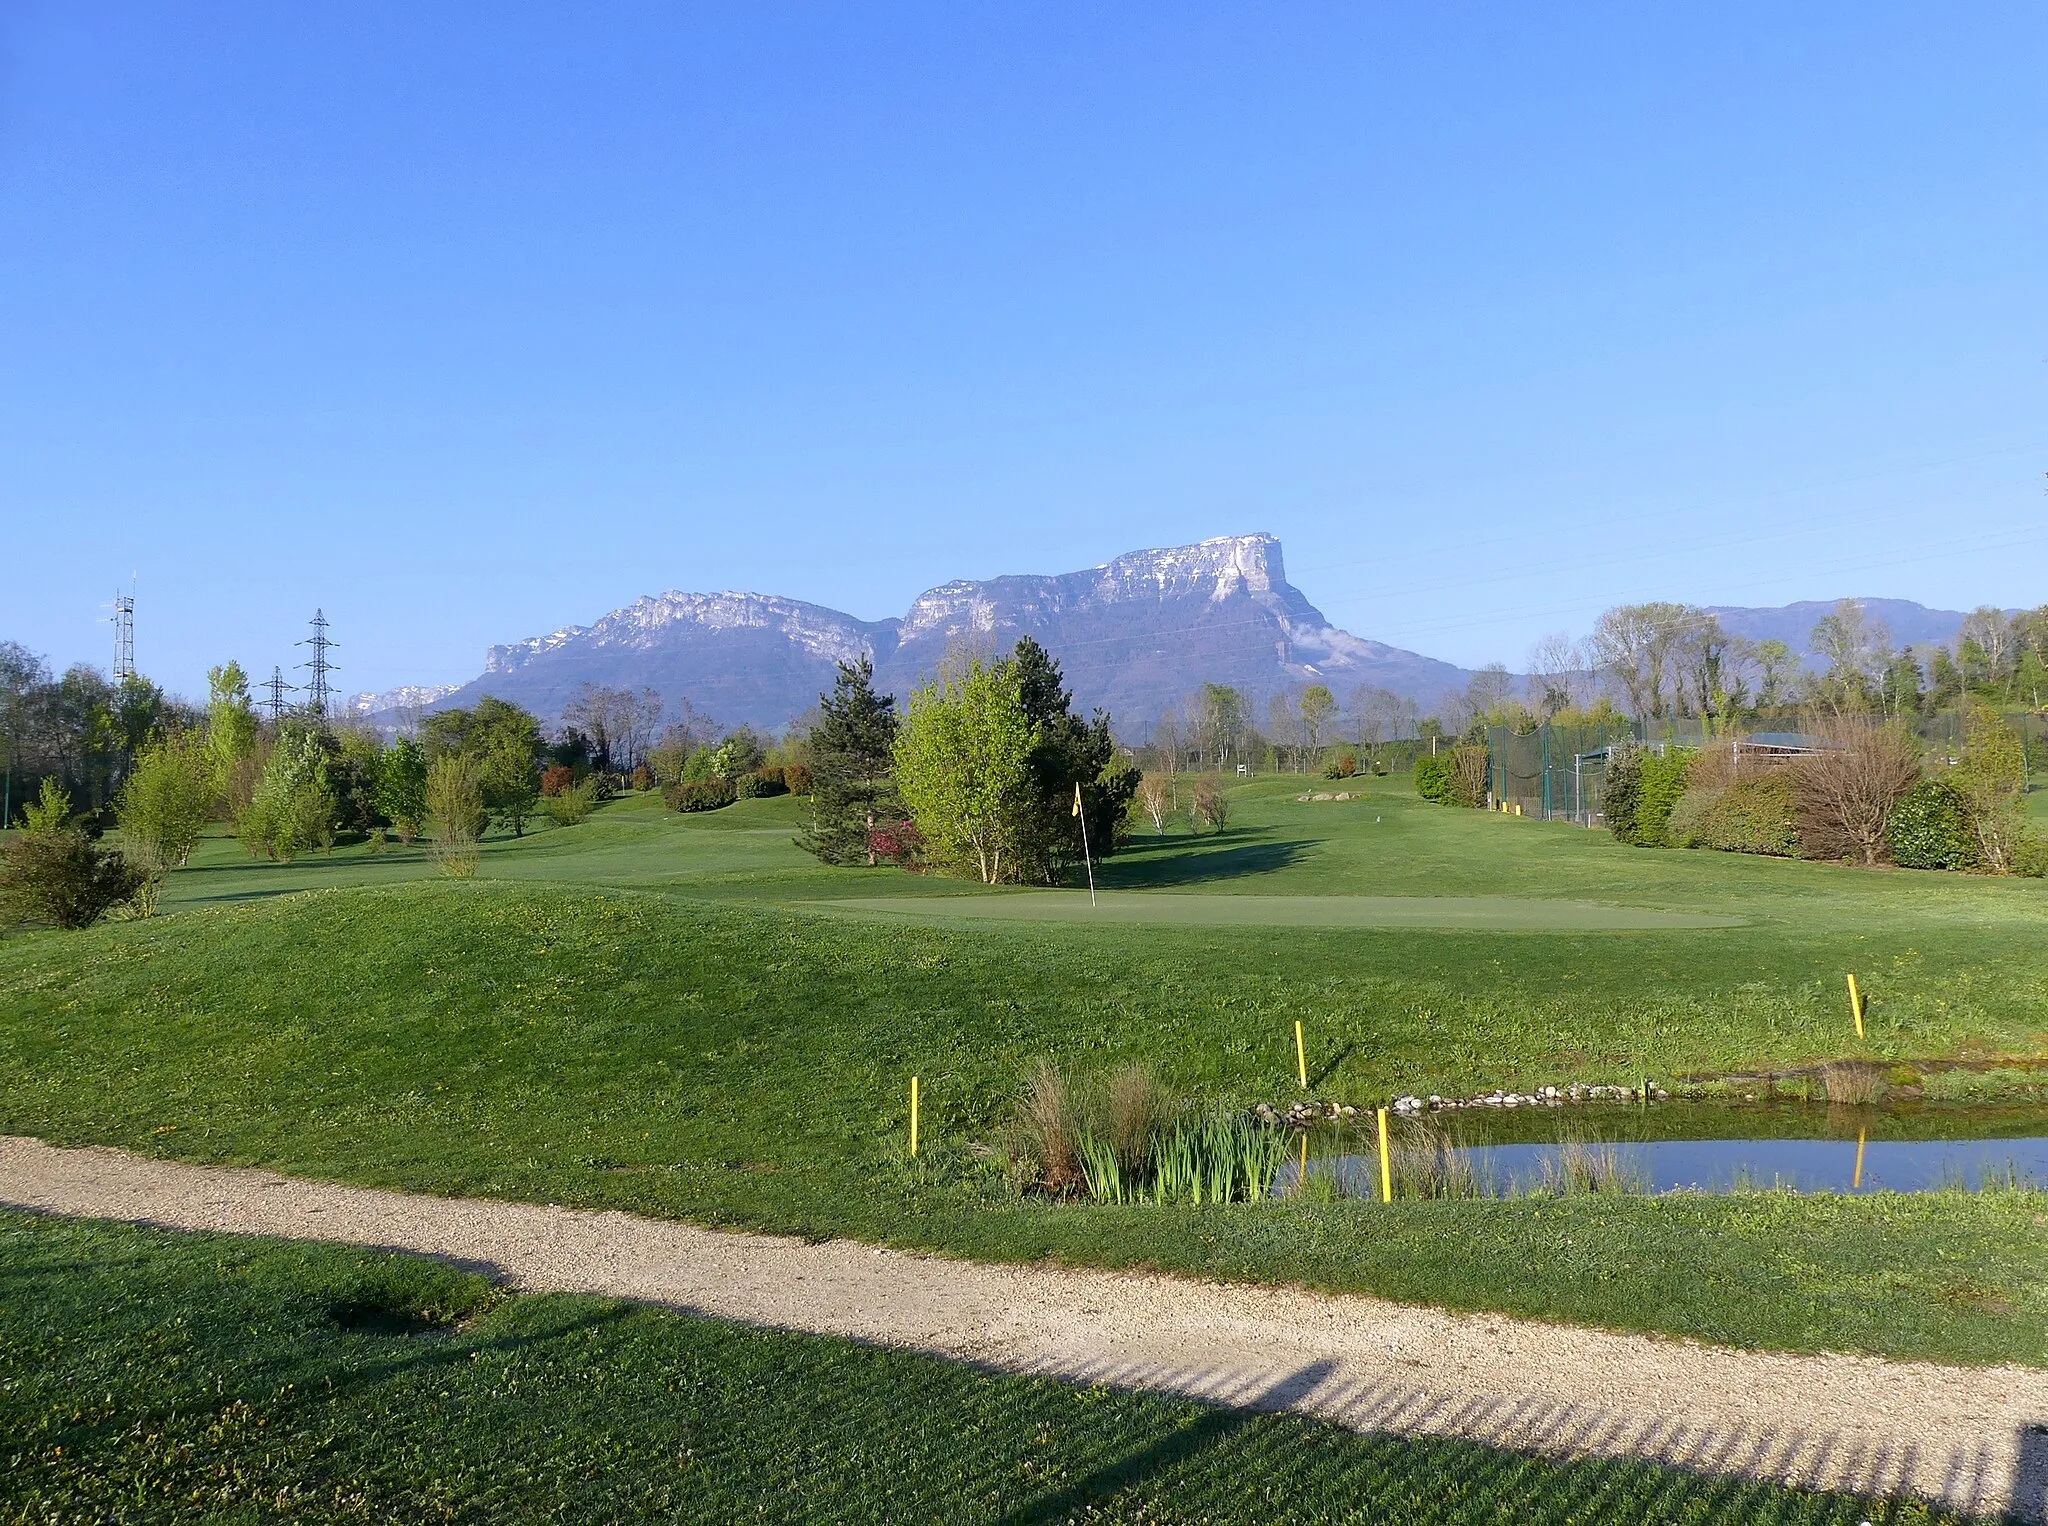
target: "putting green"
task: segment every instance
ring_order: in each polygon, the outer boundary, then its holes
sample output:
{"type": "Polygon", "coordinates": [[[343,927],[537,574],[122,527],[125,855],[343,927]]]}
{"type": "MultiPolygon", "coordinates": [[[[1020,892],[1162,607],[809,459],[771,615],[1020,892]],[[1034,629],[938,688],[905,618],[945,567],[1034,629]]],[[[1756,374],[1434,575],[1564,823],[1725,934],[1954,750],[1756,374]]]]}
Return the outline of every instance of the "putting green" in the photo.
{"type": "Polygon", "coordinates": [[[1014,891],[882,899],[811,900],[798,903],[808,908],[864,917],[885,917],[924,921],[980,921],[1154,923],[1193,926],[1277,926],[1330,928],[1394,928],[1530,932],[1634,931],[1736,927],[1745,923],[1740,917],[1571,901],[1501,897],[1284,896],[1104,892],[1093,907],[1084,891],[1014,891]]]}

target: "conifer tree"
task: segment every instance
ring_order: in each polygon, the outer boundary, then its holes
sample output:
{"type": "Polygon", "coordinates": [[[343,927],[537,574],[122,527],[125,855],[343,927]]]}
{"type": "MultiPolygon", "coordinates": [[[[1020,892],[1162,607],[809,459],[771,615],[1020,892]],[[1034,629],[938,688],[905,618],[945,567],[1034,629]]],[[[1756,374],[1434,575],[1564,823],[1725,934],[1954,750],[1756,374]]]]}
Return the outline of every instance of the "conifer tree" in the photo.
{"type": "Polygon", "coordinates": [[[827,864],[876,863],[871,836],[877,825],[892,825],[904,818],[893,775],[893,757],[899,726],[894,697],[875,693],[872,659],[864,653],[855,663],[841,662],[832,693],[821,696],[821,716],[808,738],[812,772],[812,821],[797,839],[799,845],[827,864]]]}

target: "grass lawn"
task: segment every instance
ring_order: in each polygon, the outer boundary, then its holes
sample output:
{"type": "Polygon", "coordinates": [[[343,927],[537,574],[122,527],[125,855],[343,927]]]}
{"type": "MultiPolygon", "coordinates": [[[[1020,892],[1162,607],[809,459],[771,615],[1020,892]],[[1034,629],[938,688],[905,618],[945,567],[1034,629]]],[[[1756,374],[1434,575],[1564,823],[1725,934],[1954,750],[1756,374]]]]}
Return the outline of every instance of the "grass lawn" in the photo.
{"type": "Polygon", "coordinates": [[[588,1298],[508,1296],[479,1278],[415,1257],[0,1215],[0,1437],[1,1519],[123,1521],[303,1517],[399,1521],[612,1520],[631,1517],[872,1522],[1574,1522],[1909,1523],[1952,1519],[1937,1512],[1624,1462],[1553,1464],[1468,1443],[1359,1436],[1318,1423],[1024,1378],[990,1377],[956,1364],[834,1340],[759,1331],[588,1298]]]}
{"type": "Polygon", "coordinates": [[[609,805],[582,826],[489,843],[478,882],[436,882],[415,849],[262,865],[217,839],[169,883],[167,916],[78,933],[33,932],[0,944],[0,1130],[422,1190],[530,1198],[1016,1259],[1046,1256],[1288,1281],[1747,1343],[1969,1360],[2048,1361],[2048,1203],[2034,1193],[1844,1200],[1777,1197],[1189,1210],[1066,1208],[1012,1199],[986,1150],[1030,1061],[1043,1054],[1084,1070],[1142,1061],[1183,1092],[1238,1103],[1295,1096],[1293,1021],[1308,1030],[1313,1093],[1366,1103],[1394,1092],[1671,1077],[1862,1054],[1911,1066],[1952,1057],[2048,1059],[2048,886],[1626,847],[1571,827],[1433,807],[1389,786],[1361,802],[1298,803],[1296,780],[1241,789],[1230,833],[1138,842],[1101,872],[1110,901],[1145,915],[1088,919],[1086,892],[993,891],[889,871],[823,870],[789,845],[800,802],[773,799],[680,818],[639,797],[609,805]],[[905,1086],[923,1078],[925,1158],[904,1163],[905,1086]],[[1869,1041],[1855,1042],[1841,990],[1850,969],[1871,996],[1869,1041]]]}

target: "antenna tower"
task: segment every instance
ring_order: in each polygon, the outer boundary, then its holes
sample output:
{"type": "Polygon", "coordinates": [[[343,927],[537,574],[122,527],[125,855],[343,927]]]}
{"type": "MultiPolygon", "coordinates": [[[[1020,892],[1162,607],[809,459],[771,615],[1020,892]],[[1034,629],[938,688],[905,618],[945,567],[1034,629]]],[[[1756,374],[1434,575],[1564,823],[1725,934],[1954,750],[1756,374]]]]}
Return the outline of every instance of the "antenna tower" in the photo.
{"type": "Polygon", "coordinates": [[[115,626],[112,678],[116,684],[137,676],[134,652],[134,636],[133,621],[135,602],[133,595],[122,595],[117,592],[112,607],[114,612],[109,621],[115,626]]]}
{"type": "Polygon", "coordinates": [[[273,725],[280,720],[287,707],[284,697],[286,692],[295,690],[295,686],[289,684],[282,677],[281,668],[274,666],[272,676],[263,686],[267,693],[267,698],[261,702],[268,707],[273,725]]]}
{"type": "Polygon", "coordinates": [[[327,676],[337,668],[327,658],[328,651],[338,645],[327,637],[328,624],[322,611],[317,609],[311,624],[313,635],[297,644],[311,647],[314,651],[310,660],[297,666],[311,669],[311,676],[304,690],[309,696],[307,707],[316,718],[325,719],[331,695],[327,676]]]}

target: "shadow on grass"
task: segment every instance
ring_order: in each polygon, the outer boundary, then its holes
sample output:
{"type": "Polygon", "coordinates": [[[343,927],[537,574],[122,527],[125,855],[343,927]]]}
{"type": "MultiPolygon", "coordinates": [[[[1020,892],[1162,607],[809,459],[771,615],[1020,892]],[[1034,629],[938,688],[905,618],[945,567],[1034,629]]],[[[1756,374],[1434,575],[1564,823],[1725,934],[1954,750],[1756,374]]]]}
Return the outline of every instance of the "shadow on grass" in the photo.
{"type": "Polygon", "coordinates": [[[1098,880],[1104,889],[1148,889],[1275,873],[1302,862],[1316,843],[1311,840],[1248,842],[1221,848],[1191,848],[1192,839],[1167,840],[1167,845],[1180,851],[1134,855],[1127,845],[1112,861],[1098,868],[1098,880]]]}
{"type": "Polygon", "coordinates": [[[1237,1408],[1210,1410],[1129,1455],[1099,1469],[1054,1496],[1033,1503],[1005,1519],[1027,1524],[1070,1521],[1083,1508],[1103,1503],[1165,1471],[1171,1470],[1250,1424],[1264,1412],[1284,1410],[1302,1402],[1331,1375],[1336,1364],[1323,1359],[1287,1375],[1237,1408]]]}

